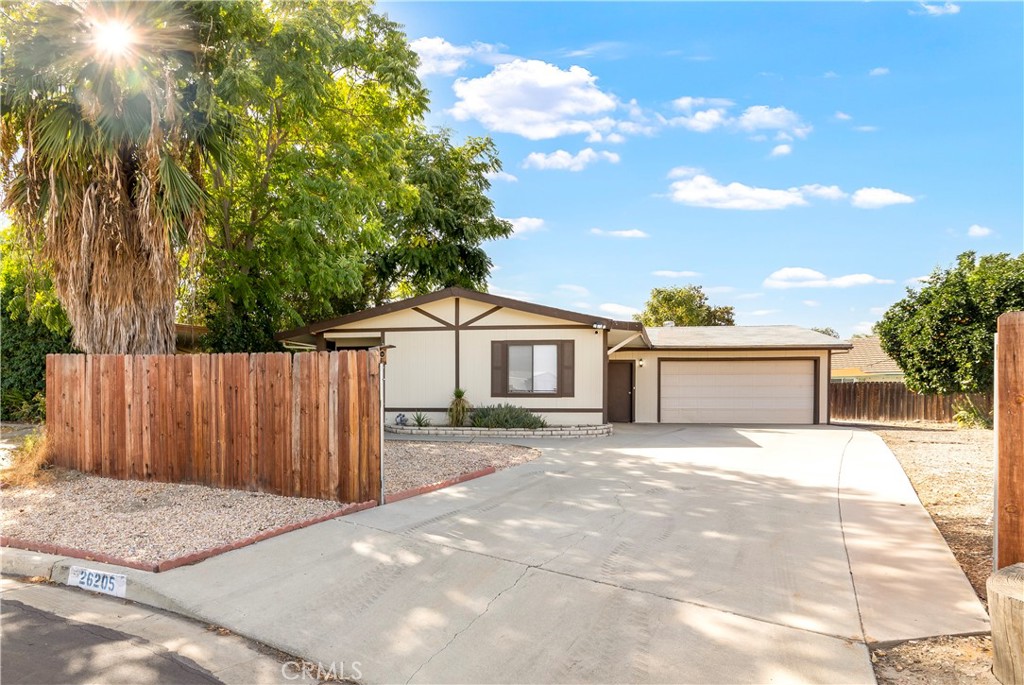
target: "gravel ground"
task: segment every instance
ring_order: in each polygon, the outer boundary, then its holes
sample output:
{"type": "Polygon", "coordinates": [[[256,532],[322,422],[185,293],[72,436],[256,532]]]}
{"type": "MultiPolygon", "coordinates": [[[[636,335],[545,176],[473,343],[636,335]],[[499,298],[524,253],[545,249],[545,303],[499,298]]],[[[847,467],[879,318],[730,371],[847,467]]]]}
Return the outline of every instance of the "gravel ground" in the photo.
{"type": "MultiPolygon", "coordinates": [[[[873,431],[883,439],[900,462],[925,506],[981,600],[986,603],[985,583],[992,569],[992,527],[994,460],[992,430],[959,429],[949,424],[915,422],[894,423],[851,424],[873,431]]],[[[874,650],[872,656],[879,685],[966,685],[999,685],[991,673],[992,645],[990,636],[965,637],[961,636],[912,641],[887,649],[874,650]]]]}
{"type": "MultiPolygon", "coordinates": [[[[249,537],[265,530],[322,516],[340,508],[336,502],[212,488],[204,486],[115,480],[58,469],[54,481],[31,488],[5,488],[0,491],[0,531],[7,536],[104,553],[134,561],[154,563],[249,537]]],[[[530,461],[540,455],[538,450],[508,445],[387,441],[385,445],[385,475],[388,493],[438,482],[491,465],[499,469],[530,461]]]]}

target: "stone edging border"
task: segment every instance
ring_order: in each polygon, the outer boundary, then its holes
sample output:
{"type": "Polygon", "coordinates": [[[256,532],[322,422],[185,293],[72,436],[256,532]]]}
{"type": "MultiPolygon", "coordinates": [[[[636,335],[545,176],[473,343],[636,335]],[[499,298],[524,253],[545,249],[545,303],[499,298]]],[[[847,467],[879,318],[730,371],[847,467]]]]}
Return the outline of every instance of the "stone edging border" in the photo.
{"type": "Polygon", "coordinates": [[[267,530],[250,537],[178,557],[153,563],[147,563],[123,559],[110,555],[46,543],[38,543],[0,535],[0,547],[7,547],[110,564],[155,573],[166,571],[182,566],[194,564],[214,556],[245,547],[270,538],[346,515],[374,507],[378,504],[374,500],[360,503],[343,505],[340,509],[321,516],[267,530]]]}
{"type": "Polygon", "coordinates": [[[597,425],[561,426],[551,426],[540,429],[516,429],[432,426],[427,427],[384,425],[384,432],[393,434],[423,436],[470,436],[486,438],[570,438],[610,436],[613,432],[613,424],[601,424],[597,425]]]}

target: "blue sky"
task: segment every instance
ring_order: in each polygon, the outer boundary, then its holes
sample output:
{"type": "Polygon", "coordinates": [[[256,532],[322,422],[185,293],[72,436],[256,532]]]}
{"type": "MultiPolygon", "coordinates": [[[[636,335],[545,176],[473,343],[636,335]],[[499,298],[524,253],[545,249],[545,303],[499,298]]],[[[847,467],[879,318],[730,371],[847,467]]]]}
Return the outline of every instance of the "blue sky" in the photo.
{"type": "Polygon", "coordinates": [[[450,127],[458,136],[489,135],[497,142],[505,172],[491,186],[498,214],[517,224],[516,237],[487,244],[495,265],[490,292],[623,319],[642,307],[652,287],[697,283],[709,293],[712,303],[734,305],[737,323],[832,326],[845,336],[863,332],[918,279],[965,251],[1021,253],[1024,246],[1024,3],[713,3],[383,2],[377,8],[403,25],[422,62],[420,76],[431,91],[430,125],[450,127]]]}

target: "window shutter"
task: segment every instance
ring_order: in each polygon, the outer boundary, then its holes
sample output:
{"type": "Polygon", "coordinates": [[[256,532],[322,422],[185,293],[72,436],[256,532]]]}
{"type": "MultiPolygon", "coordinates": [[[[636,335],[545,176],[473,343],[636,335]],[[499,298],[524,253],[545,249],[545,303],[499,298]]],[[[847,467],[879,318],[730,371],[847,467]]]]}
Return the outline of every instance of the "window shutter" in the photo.
{"type": "Polygon", "coordinates": [[[507,397],[507,345],[502,341],[492,341],[491,346],[491,397],[507,397]]]}
{"type": "Polygon", "coordinates": [[[571,340],[568,340],[559,342],[559,370],[558,395],[562,397],[574,397],[574,378],[575,374],[574,351],[575,343],[571,340]]]}

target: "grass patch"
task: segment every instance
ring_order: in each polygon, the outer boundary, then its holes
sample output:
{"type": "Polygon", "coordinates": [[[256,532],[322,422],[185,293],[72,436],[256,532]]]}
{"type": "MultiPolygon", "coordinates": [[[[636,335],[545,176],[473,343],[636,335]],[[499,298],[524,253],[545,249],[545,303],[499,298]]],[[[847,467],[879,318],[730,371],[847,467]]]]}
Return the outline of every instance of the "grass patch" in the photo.
{"type": "Polygon", "coordinates": [[[28,435],[21,446],[12,451],[10,466],[0,471],[0,487],[31,487],[52,481],[54,476],[51,463],[49,446],[44,430],[28,435]]]}

